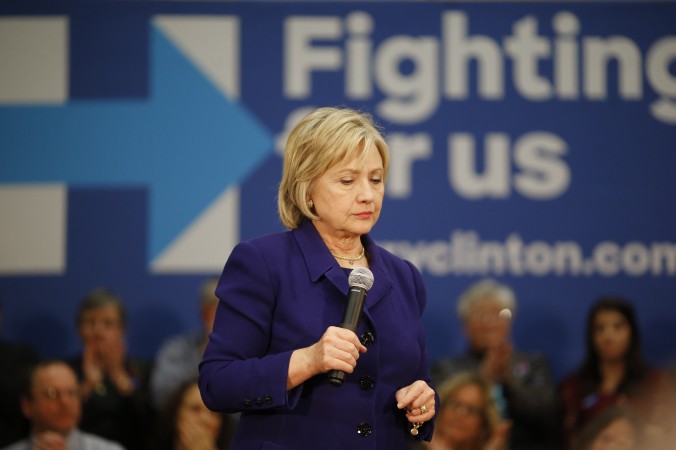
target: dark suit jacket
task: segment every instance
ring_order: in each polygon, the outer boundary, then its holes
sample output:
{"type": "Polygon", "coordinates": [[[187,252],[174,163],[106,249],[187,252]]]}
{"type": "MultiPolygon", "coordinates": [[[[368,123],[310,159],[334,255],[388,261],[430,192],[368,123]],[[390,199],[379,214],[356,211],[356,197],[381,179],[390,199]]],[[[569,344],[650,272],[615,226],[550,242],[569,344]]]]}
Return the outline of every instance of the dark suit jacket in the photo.
{"type": "MultiPolygon", "coordinates": [[[[427,298],[421,276],[415,267],[377,246],[369,236],[363,236],[375,282],[368,293],[357,333],[368,351],[360,356],[355,372],[348,375],[342,386],[336,387],[329,383],[325,374],[316,376],[290,391],[286,389],[289,359],[293,351],[317,342],[328,326],[340,324],[349,286],[346,271],[338,265],[312,224],[308,222],[295,230],[267,236],[237,245],[227,262],[216,291],[220,301],[213,330],[200,367],[199,383],[204,401],[212,410],[243,413],[231,449],[313,449],[368,449],[391,450],[406,449],[410,427],[402,411],[396,408],[395,392],[418,379],[429,381],[428,363],[422,317],[427,298]]],[[[432,423],[426,423],[418,437],[431,438],[432,423]]]]}
{"type": "MultiPolygon", "coordinates": [[[[147,441],[151,436],[150,429],[155,419],[154,411],[151,407],[149,391],[149,381],[152,368],[152,363],[143,359],[127,356],[125,363],[128,372],[135,386],[134,392],[129,395],[123,395],[119,393],[111,379],[106,374],[102,381],[103,390],[92,393],[89,397],[82,402],[82,416],[79,426],[80,430],[118,443],[127,450],[145,450],[147,441]]],[[[78,355],[67,361],[74,370],[81,382],[84,378],[83,355],[78,355]]]]}

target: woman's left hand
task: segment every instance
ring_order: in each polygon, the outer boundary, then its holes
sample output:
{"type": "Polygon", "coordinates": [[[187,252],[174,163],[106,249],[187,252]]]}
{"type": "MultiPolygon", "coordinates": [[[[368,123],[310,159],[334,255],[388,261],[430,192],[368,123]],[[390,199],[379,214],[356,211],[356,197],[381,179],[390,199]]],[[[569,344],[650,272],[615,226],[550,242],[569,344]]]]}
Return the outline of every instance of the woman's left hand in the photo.
{"type": "Polygon", "coordinates": [[[412,423],[417,423],[429,421],[435,416],[436,408],[435,391],[424,381],[418,380],[410,385],[400,389],[396,392],[395,397],[397,401],[397,407],[400,409],[405,409],[407,420],[412,423]]]}

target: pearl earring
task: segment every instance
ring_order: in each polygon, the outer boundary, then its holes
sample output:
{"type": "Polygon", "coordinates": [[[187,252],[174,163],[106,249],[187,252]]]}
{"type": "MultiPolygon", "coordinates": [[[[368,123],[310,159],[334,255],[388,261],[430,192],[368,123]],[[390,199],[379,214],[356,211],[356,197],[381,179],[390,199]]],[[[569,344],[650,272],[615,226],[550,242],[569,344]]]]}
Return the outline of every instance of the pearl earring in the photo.
{"type": "Polygon", "coordinates": [[[310,199],[308,202],[308,206],[311,210],[314,206],[313,200],[310,199]]]}

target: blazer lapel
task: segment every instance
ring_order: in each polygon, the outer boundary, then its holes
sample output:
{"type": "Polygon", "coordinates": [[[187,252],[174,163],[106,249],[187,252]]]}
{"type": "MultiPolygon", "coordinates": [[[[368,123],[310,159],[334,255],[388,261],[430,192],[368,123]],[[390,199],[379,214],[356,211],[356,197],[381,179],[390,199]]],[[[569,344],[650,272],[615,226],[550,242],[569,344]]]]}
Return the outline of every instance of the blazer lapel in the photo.
{"type": "Polygon", "coordinates": [[[299,227],[293,230],[293,234],[299,247],[305,261],[309,276],[312,282],[318,282],[324,275],[343,295],[347,294],[349,287],[347,279],[333,257],[311,222],[306,222],[299,227]]]}
{"type": "MultiPolygon", "coordinates": [[[[307,222],[293,230],[293,234],[303,255],[311,281],[318,282],[324,275],[343,295],[347,295],[349,288],[348,282],[342,270],[330,252],[311,222],[307,222]]],[[[374,276],[374,284],[367,294],[366,303],[367,308],[372,307],[384,298],[387,293],[393,288],[393,283],[384,265],[376,243],[367,234],[362,237],[370,259],[370,269],[374,276]]]]}
{"type": "Polygon", "coordinates": [[[366,234],[363,238],[364,244],[369,255],[370,261],[370,269],[374,276],[374,284],[367,294],[366,307],[371,308],[383,299],[393,287],[394,283],[384,265],[378,248],[375,242],[366,234]]]}

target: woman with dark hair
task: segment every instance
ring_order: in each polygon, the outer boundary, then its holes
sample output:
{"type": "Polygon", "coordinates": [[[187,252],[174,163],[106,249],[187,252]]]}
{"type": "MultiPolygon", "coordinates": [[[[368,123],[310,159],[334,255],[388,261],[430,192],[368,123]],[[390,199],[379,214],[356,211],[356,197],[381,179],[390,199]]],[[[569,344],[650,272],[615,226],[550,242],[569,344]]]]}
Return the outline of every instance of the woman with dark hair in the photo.
{"type": "Polygon", "coordinates": [[[573,444],[569,450],[602,450],[611,449],[634,450],[642,449],[642,423],[634,410],[626,406],[612,406],[601,412],[583,428],[573,444]]]}
{"type": "Polygon", "coordinates": [[[224,450],[228,448],[234,431],[235,421],[230,415],[225,415],[211,411],[203,404],[196,379],[182,382],[169,396],[158,418],[155,439],[152,443],[152,448],[159,450],[224,450]]]}
{"type": "Polygon", "coordinates": [[[668,377],[664,371],[649,364],[643,355],[636,317],[632,304],[623,298],[615,297],[602,297],[595,302],[588,315],[586,327],[586,357],[578,370],[563,381],[561,389],[563,409],[563,424],[565,436],[570,440],[588,423],[601,412],[614,405],[625,404],[639,413],[646,421],[648,433],[659,434],[671,406],[670,402],[673,394],[668,377]]]}

